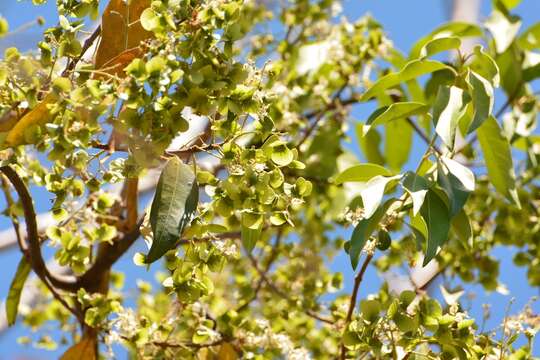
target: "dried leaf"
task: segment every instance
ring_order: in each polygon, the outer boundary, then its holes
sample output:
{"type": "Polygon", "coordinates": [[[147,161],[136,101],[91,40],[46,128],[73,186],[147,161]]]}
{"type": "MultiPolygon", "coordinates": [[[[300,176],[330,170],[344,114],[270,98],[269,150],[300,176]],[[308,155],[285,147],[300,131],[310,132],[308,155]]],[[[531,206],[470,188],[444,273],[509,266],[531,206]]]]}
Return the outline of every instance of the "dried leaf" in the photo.
{"type": "Polygon", "coordinates": [[[96,353],[97,347],[96,340],[93,338],[83,338],[80,342],[69,348],[62,356],[59,360],[97,360],[97,351],[96,353]]]}

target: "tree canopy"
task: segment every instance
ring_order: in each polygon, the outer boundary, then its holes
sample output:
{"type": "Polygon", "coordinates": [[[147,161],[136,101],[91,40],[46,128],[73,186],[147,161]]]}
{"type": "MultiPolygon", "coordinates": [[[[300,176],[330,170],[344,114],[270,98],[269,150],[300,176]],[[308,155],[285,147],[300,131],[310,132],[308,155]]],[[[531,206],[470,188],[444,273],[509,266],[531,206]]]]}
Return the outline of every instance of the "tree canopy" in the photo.
{"type": "MultiPolygon", "coordinates": [[[[517,314],[496,314],[502,324],[494,329],[484,328],[484,319],[473,319],[462,302],[468,284],[476,284],[489,291],[501,290],[495,247],[517,248],[513,263],[526,269],[530,287],[540,287],[539,182],[540,137],[536,129],[539,101],[534,81],[540,77],[540,22],[527,29],[512,12],[519,0],[493,0],[492,12],[483,23],[449,22],[430,32],[405,53],[397,50],[377,20],[367,15],[353,21],[341,16],[341,3],[333,0],[296,0],[282,3],[269,0],[110,0],[101,4],[96,0],[57,0],[58,24],[47,29],[32,51],[6,50],[0,62],[0,178],[6,206],[3,215],[11,219],[21,259],[4,302],[8,325],[20,321],[29,327],[29,335],[19,341],[54,350],[59,342],[71,344],[61,359],[97,359],[100,355],[113,357],[119,344],[137,359],[502,359],[529,359],[534,356],[533,345],[540,318],[529,305],[517,314]],[[133,263],[155,274],[159,287],[139,280],[134,303],[123,285],[124,274],[114,267],[120,257],[132,255],[133,263]],[[369,295],[361,290],[367,267],[373,267],[385,278],[378,292],[369,295]],[[331,260],[346,252],[355,283],[343,284],[343,274],[330,269],[331,260]],[[428,289],[440,274],[451,280],[439,302],[428,289]],[[45,215],[36,213],[35,192],[45,192],[52,200],[45,215]],[[132,244],[145,240],[149,250],[130,255],[132,244]],[[404,268],[410,277],[391,280],[387,275],[404,268]],[[59,339],[47,335],[51,323],[64,334],[59,339]],[[372,109],[370,117],[357,117],[357,107],[372,109]],[[475,46],[462,46],[473,38],[475,46]]],[[[0,18],[0,35],[9,34],[9,21],[0,18]]],[[[32,0],[38,7],[47,0],[32,0]]]]}

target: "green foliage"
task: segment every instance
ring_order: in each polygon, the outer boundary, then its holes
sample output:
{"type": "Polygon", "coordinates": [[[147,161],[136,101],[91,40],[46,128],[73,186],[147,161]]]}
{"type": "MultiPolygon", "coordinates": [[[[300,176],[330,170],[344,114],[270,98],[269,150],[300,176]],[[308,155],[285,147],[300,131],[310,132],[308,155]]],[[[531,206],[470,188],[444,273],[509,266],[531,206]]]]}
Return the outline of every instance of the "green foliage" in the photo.
{"type": "MultiPolygon", "coordinates": [[[[494,0],[493,12],[484,24],[446,23],[417,41],[407,55],[396,50],[377,21],[367,15],[355,21],[338,20],[339,2],[303,0],[272,4],[262,1],[110,0],[100,15],[98,0],[58,0],[58,25],[46,29],[34,52],[7,49],[0,63],[0,161],[15,171],[16,180],[1,177],[6,203],[5,213],[16,227],[25,220],[20,243],[24,255],[5,303],[10,325],[17,317],[22,287],[35,286],[39,299],[19,315],[38,334],[20,340],[53,350],[73,333],[65,358],[95,359],[100,351],[119,343],[140,359],[331,358],[483,359],[500,358],[530,358],[539,317],[528,307],[520,314],[500,319],[500,338],[471,318],[460,298],[466,283],[479,284],[488,291],[501,290],[499,262],[492,251],[501,246],[517,248],[514,263],[525,268],[530,286],[540,286],[540,244],[538,218],[540,139],[535,130],[539,104],[535,81],[539,76],[540,25],[523,30],[521,20],[510,12],[520,1],[494,0]],[[380,273],[430,270],[447,275],[443,295],[446,305],[435,301],[430,284],[384,282],[376,294],[364,294],[362,280],[369,265],[380,273]],[[131,307],[132,287],[123,289],[124,275],[113,271],[115,264],[142,237],[151,246],[147,255],[134,254],[135,265],[154,265],[156,285],[137,280],[136,304],[131,307]],[[52,224],[35,217],[28,189],[49,195],[52,224]],[[348,255],[355,283],[343,284],[344,275],[328,265],[348,255]],[[71,276],[59,276],[42,257],[40,247],[52,247],[54,258],[71,276]],[[42,335],[54,322],[67,335],[58,340],[42,335]],[[89,36],[88,19],[101,15],[101,31],[89,36]],[[462,43],[475,37],[484,45],[463,51],[462,43]],[[89,46],[100,42],[91,61],[89,46]],[[155,194],[151,205],[145,203],[147,192],[155,194]],[[32,269],[42,283],[27,278],[32,269]],[[355,119],[366,108],[374,112],[355,119]]],[[[0,36],[9,31],[6,20],[0,18],[0,36]]]]}

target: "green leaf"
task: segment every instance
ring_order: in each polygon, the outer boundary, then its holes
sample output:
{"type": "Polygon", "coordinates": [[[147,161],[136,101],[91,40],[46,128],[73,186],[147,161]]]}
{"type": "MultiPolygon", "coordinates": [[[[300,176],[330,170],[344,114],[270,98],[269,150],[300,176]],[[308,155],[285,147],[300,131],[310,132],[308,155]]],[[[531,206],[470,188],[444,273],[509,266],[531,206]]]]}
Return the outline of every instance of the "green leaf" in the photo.
{"type": "Polygon", "coordinates": [[[525,50],[532,50],[540,48],[540,22],[537,23],[530,27],[520,35],[517,41],[520,47],[525,50]]]}
{"type": "Polygon", "coordinates": [[[363,319],[370,322],[374,322],[378,320],[379,316],[379,314],[381,311],[381,303],[377,300],[362,300],[360,303],[360,308],[362,315],[363,319]]]}
{"type": "Polygon", "coordinates": [[[366,243],[376,229],[387,210],[394,201],[394,199],[389,199],[383,206],[378,208],[374,215],[370,219],[365,218],[361,219],[356,226],[351,236],[349,251],[349,255],[351,262],[352,268],[356,269],[359,260],[360,254],[366,243]]]}
{"type": "Polygon", "coordinates": [[[150,222],[153,233],[153,241],[149,252],[146,258],[148,264],[157,260],[168,251],[175,248],[176,244],[182,233],[184,228],[190,221],[196,210],[199,196],[196,178],[191,166],[183,163],[179,158],[175,156],[170,159],[165,166],[160,176],[150,211],[150,222]]]}
{"type": "Polygon", "coordinates": [[[360,195],[362,199],[364,208],[364,218],[370,218],[375,212],[379,206],[381,202],[384,195],[385,189],[387,185],[390,181],[400,179],[401,175],[390,177],[386,177],[378,175],[369,180],[365,185],[365,187],[361,190],[360,195]]]}
{"type": "Polygon", "coordinates": [[[451,227],[452,231],[466,248],[472,248],[473,244],[473,238],[472,227],[470,223],[469,218],[466,213],[462,210],[455,215],[452,220],[451,227]]]}
{"type": "Polygon", "coordinates": [[[497,0],[500,1],[506,8],[506,9],[510,10],[517,6],[518,5],[523,1],[521,0],[497,0]]]}
{"type": "Polygon", "coordinates": [[[404,68],[401,71],[388,74],[380,78],[361,96],[360,101],[365,101],[383,92],[387,89],[391,88],[401,83],[403,83],[416,78],[425,74],[431,73],[438,70],[448,69],[456,74],[455,70],[449,66],[437,61],[425,59],[427,60],[414,60],[406,64],[404,68]]]}
{"type": "Polygon", "coordinates": [[[289,149],[287,147],[284,143],[278,142],[271,145],[271,158],[274,163],[279,166],[286,166],[290,164],[294,160],[294,156],[293,152],[289,149]]]}
{"type": "Polygon", "coordinates": [[[485,25],[492,35],[494,40],[497,53],[504,53],[512,43],[518,32],[521,25],[521,22],[519,18],[515,16],[506,15],[502,12],[495,9],[485,23],[485,25]]]}
{"type": "Polygon", "coordinates": [[[366,182],[374,177],[379,175],[386,176],[392,176],[393,174],[387,169],[379,165],[367,163],[353,166],[345,170],[339,174],[335,179],[335,184],[341,184],[345,182],[366,182]]]}
{"type": "Polygon", "coordinates": [[[446,194],[449,201],[450,215],[452,217],[460,211],[461,211],[467,200],[470,194],[457,177],[454,176],[451,172],[447,172],[447,170],[439,163],[437,172],[438,182],[446,194]]]}
{"type": "Polygon", "coordinates": [[[431,40],[423,46],[420,52],[420,57],[430,57],[441,52],[450,50],[457,49],[461,46],[461,40],[457,37],[442,37],[431,40]]]}
{"type": "Polygon", "coordinates": [[[477,45],[474,49],[474,55],[470,64],[469,63],[469,68],[484,78],[488,80],[492,83],[494,87],[499,87],[500,81],[500,77],[499,68],[495,60],[484,51],[481,45],[477,45]]]}
{"type": "Polygon", "coordinates": [[[413,129],[406,119],[400,119],[386,124],[385,127],[386,132],[385,145],[385,155],[388,166],[394,171],[398,172],[404,164],[408,161],[412,146],[413,136],[413,129]]]}
{"type": "Polygon", "coordinates": [[[494,93],[493,88],[489,82],[481,76],[473,71],[469,71],[468,76],[468,82],[474,107],[474,116],[471,125],[469,126],[468,133],[475,131],[488,117],[492,111],[494,103],[494,93]]]}
{"type": "Polygon", "coordinates": [[[397,102],[387,106],[381,107],[373,112],[368,119],[362,130],[362,136],[365,136],[369,132],[370,128],[379,125],[388,123],[399,119],[403,119],[413,115],[426,114],[429,108],[427,105],[417,102],[397,102]]]}
{"type": "Polygon", "coordinates": [[[503,53],[497,56],[496,61],[498,67],[500,71],[501,85],[507,96],[511,96],[513,98],[518,98],[523,90],[523,78],[522,57],[521,50],[514,44],[503,53]]]}
{"type": "Polygon", "coordinates": [[[364,136],[362,136],[363,130],[363,123],[358,123],[356,127],[356,133],[359,145],[364,155],[366,160],[370,163],[381,165],[385,164],[385,160],[380,151],[381,136],[377,130],[373,129],[364,136]]]}
{"type": "Polygon", "coordinates": [[[436,131],[448,148],[453,150],[455,139],[455,135],[459,120],[464,113],[466,108],[465,106],[467,102],[464,91],[458,87],[453,86],[449,87],[440,87],[434,106],[433,113],[433,118],[436,125],[436,131]]]}
{"type": "Polygon", "coordinates": [[[16,273],[11,283],[7,299],[6,300],[6,314],[9,327],[15,323],[18,312],[18,308],[22,291],[27,278],[31,270],[31,264],[27,261],[25,257],[23,256],[17,268],[16,273]]]}
{"type": "Polygon", "coordinates": [[[242,244],[246,251],[251,252],[255,246],[257,241],[259,240],[262,230],[262,222],[261,222],[259,227],[253,228],[254,227],[251,228],[246,226],[242,226],[241,231],[241,238],[242,244]]]}
{"type": "Polygon", "coordinates": [[[404,188],[410,195],[412,199],[413,205],[413,215],[416,216],[420,210],[423,204],[426,195],[429,188],[429,184],[425,178],[412,172],[407,172],[404,176],[402,184],[404,188]]]}
{"type": "Polygon", "coordinates": [[[451,22],[441,26],[433,31],[428,35],[416,42],[410,52],[410,58],[417,58],[421,56],[421,52],[425,45],[437,37],[455,37],[459,38],[472,37],[477,37],[482,36],[482,29],[475,24],[463,22],[451,22]]]}
{"type": "Polygon", "coordinates": [[[474,173],[470,169],[456,161],[452,159],[443,156],[440,158],[442,162],[446,167],[449,171],[452,174],[460,181],[466,190],[470,192],[474,191],[475,187],[475,180],[474,173]]]}
{"type": "Polygon", "coordinates": [[[435,257],[438,248],[444,244],[447,240],[450,227],[450,213],[445,203],[436,192],[430,189],[426,195],[424,203],[421,209],[421,214],[425,221],[428,229],[427,248],[423,263],[424,267],[435,257]]]}
{"type": "Polygon", "coordinates": [[[514,171],[509,142],[502,132],[495,118],[491,115],[477,131],[478,137],[485,161],[488,173],[489,180],[498,192],[505,196],[509,200],[513,202],[520,208],[520,202],[517,194],[514,171]]]}

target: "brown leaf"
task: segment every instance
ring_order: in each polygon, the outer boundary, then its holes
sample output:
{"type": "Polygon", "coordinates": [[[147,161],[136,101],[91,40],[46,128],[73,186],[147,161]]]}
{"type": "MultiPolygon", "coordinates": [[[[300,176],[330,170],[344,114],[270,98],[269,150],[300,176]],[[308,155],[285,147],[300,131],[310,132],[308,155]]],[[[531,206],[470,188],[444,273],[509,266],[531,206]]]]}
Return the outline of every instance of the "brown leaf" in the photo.
{"type": "MultiPolygon", "coordinates": [[[[108,61],[108,62],[104,64],[100,71],[113,75],[121,73],[126,66],[134,59],[140,57],[142,52],[140,48],[136,47],[131,49],[126,50],[121,53],[108,61]]],[[[97,74],[96,78],[100,78],[99,74],[97,74]]]]}
{"type": "Polygon", "coordinates": [[[223,343],[221,346],[217,356],[218,360],[234,360],[238,359],[238,355],[233,347],[230,343],[223,343]]]}
{"type": "Polygon", "coordinates": [[[95,338],[83,338],[80,342],[71,347],[61,356],[60,360],[97,360],[97,344],[95,338]]]}
{"type": "Polygon", "coordinates": [[[23,115],[9,131],[5,139],[4,144],[5,147],[12,147],[25,144],[26,143],[25,134],[26,130],[33,126],[39,126],[43,125],[49,121],[51,116],[49,110],[48,105],[55,102],[57,99],[56,95],[51,93],[46,96],[38,105],[23,115]]]}
{"type": "Polygon", "coordinates": [[[141,13],[150,6],[150,0],[131,0],[128,5],[125,0],[111,0],[107,6],[102,16],[101,35],[101,39],[96,53],[95,62],[95,68],[100,69],[110,62],[125,51],[139,46],[141,42],[151,37],[153,33],[144,30],[140,22],[141,13]]]}

